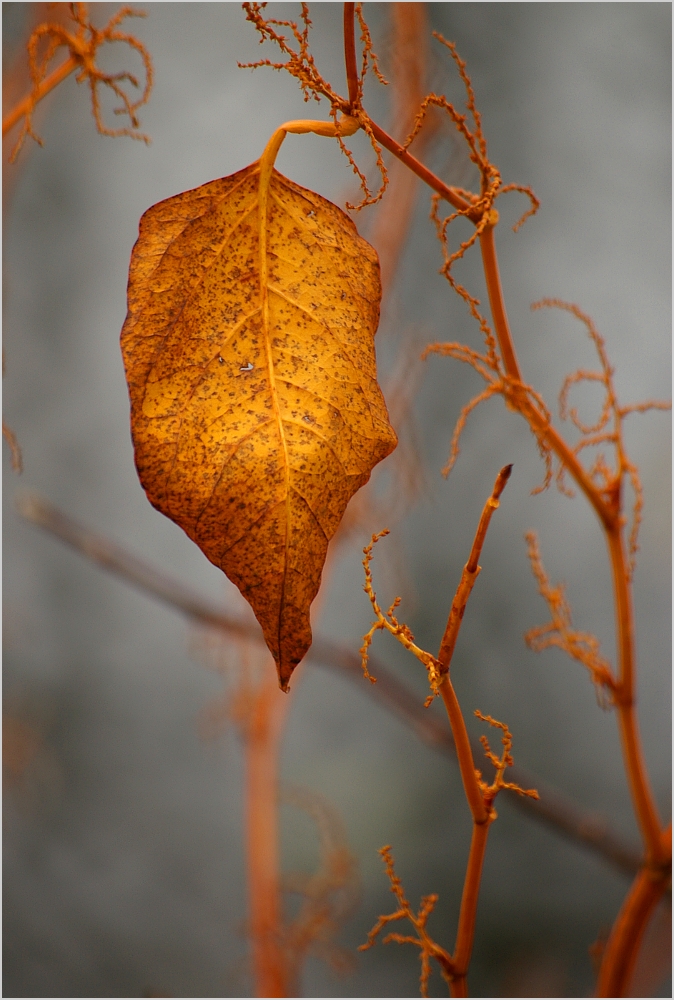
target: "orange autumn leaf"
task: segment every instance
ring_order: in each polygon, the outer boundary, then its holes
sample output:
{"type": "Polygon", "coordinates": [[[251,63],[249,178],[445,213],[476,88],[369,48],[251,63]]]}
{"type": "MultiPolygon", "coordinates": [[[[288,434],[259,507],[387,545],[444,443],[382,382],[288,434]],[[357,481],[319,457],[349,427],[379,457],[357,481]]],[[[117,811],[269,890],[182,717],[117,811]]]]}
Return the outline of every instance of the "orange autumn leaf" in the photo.
{"type": "Polygon", "coordinates": [[[151,503],[180,526],[232,580],[252,606],[277,665],[281,688],[287,689],[291,673],[311,645],[310,606],[317,593],[328,545],[353,494],[368,481],[372,468],[395,448],[396,440],[376,378],[374,343],[381,292],[377,254],[338,207],[271,170],[260,171],[259,161],[237,173],[158,203],[143,214],[130,265],[127,314],[121,341],[131,401],[132,434],[139,477],[151,503]]]}

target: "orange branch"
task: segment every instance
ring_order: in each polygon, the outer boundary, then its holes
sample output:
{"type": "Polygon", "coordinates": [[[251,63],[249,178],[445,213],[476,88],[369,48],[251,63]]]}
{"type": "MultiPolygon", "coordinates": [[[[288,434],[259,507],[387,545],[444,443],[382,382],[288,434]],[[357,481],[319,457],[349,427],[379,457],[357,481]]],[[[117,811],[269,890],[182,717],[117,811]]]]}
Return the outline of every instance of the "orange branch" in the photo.
{"type": "MultiPolygon", "coordinates": [[[[637,953],[641,932],[664,886],[665,866],[671,860],[649,782],[639,737],[635,706],[634,626],[629,571],[624,549],[620,488],[623,477],[630,469],[617,440],[619,463],[618,475],[601,490],[571,449],[552,426],[543,401],[523,382],[506,313],[495,246],[494,229],[499,218],[492,205],[502,187],[498,171],[488,160],[470,81],[453,45],[448,45],[468,92],[468,107],[475,122],[475,136],[465,127],[465,118],[443,103],[471,148],[471,157],[482,173],[481,197],[449,187],[372,120],[361,106],[361,81],[356,72],[353,21],[355,4],[344,4],[345,56],[351,103],[355,87],[358,105],[350,109],[354,118],[371,138],[381,169],[380,143],[452,206],[476,225],[478,231],[445,263],[444,273],[470,306],[489,340],[491,358],[491,332],[477,311],[477,302],[449,276],[449,267],[479,236],[486,282],[496,336],[506,375],[504,379],[494,352],[494,368],[507,405],[527,419],[549,464],[549,452],[554,451],[563,469],[568,470],[596,512],[607,539],[612,570],[618,647],[618,676],[615,693],[624,758],[634,808],[646,846],[648,867],[639,875],[611,934],[600,995],[622,995],[637,953]]],[[[465,725],[448,672],[466,602],[479,571],[477,557],[466,565],[453,603],[438,660],[414,646],[411,633],[393,617],[393,604],[386,618],[376,604],[368,574],[372,544],[366,553],[366,587],[379,617],[367,636],[362,650],[364,667],[373,631],[385,626],[426,664],[434,691],[442,695],[453,731],[466,794],[476,826],[464,891],[465,915],[461,947],[470,951],[481,868],[490,816],[490,800],[485,800],[475,770],[465,725]]],[[[465,979],[453,983],[453,996],[465,995],[465,979]]],[[[334,113],[344,109],[344,100],[330,93],[334,113]]],[[[455,214],[442,225],[443,246],[445,227],[455,214]]],[[[535,209],[537,202],[528,191],[535,209]]]]}
{"type": "Polygon", "coordinates": [[[446,708],[454,738],[464,789],[474,822],[470,852],[464,884],[455,949],[453,958],[459,973],[451,982],[451,997],[467,996],[466,976],[471,957],[480,884],[489,826],[494,815],[485,800],[475,767],[469,738],[459,703],[449,676],[449,669],[468,598],[480,569],[478,562],[492,515],[499,505],[499,499],[511,474],[512,466],[508,465],[501,470],[496,480],[492,493],[483,510],[470,554],[454,598],[438,656],[442,678],[438,688],[446,708]]]}
{"type": "Polygon", "coordinates": [[[481,516],[468,560],[466,564],[450,610],[438,657],[441,680],[437,687],[447,712],[455,742],[464,789],[475,825],[483,825],[487,823],[489,815],[477,777],[469,738],[459,703],[449,676],[449,669],[468,599],[480,570],[478,562],[492,515],[499,505],[499,499],[511,474],[512,465],[504,467],[497,476],[492,494],[486,503],[481,516]]]}
{"type": "Polygon", "coordinates": [[[666,858],[662,843],[662,826],[649,781],[640,740],[636,710],[634,663],[634,638],[633,611],[626,558],[621,529],[606,531],[612,570],[616,608],[619,673],[616,694],[616,705],[626,770],[636,815],[646,847],[648,861],[661,864],[666,858]]]}
{"type": "MultiPolygon", "coordinates": [[[[460,912],[455,955],[445,969],[452,996],[467,996],[466,976],[472,950],[480,883],[489,826],[496,815],[492,808],[492,802],[502,787],[509,787],[523,795],[537,797],[537,793],[503,781],[503,771],[513,763],[509,752],[511,738],[506,726],[480,714],[482,719],[503,730],[504,754],[499,761],[490,751],[487,742],[483,742],[488,758],[495,766],[497,772],[493,784],[488,787],[475,767],[470,741],[461,709],[449,675],[449,667],[467,602],[480,569],[478,562],[492,515],[499,505],[501,495],[510,476],[512,466],[504,466],[497,477],[492,493],[483,509],[467,563],[452,603],[438,659],[416,646],[409,628],[398,621],[394,614],[400,599],[395,600],[385,615],[380,608],[372,584],[371,560],[373,547],[379,538],[389,533],[387,528],[373,536],[369,545],[364,548],[365,589],[377,618],[365,636],[361,653],[365,676],[374,681],[367,669],[368,650],[374,633],[380,629],[387,629],[427,667],[432,691],[441,695],[450,722],[465,794],[472,816],[474,825],[460,912]]],[[[431,954],[441,962],[440,954],[430,950],[426,941],[391,934],[384,940],[411,941],[422,945],[422,995],[427,996],[428,959],[431,954]]],[[[381,918],[371,933],[366,948],[370,946],[385,924],[406,916],[418,927],[409,907],[401,895],[401,908],[394,914],[381,918]]],[[[393,882],[392,864],[390,873],[395,892],[399,882],[393,882]]]]}
{"type": "MultiPolygon", "coordinates": [[[[494,235],[494,223],[484,228],[479,237],[485,276],[494,325],[506,373],[517,382],[523,382],[509,325],[500,278],[494,235]]],[[[548,421],[528,400],[522,407],[521,412],[536,431],[540,434],[572,476],[595,510],[605,529],[610,530],[617,522],[616,512],[610,508],[574,453],[548,421]]],[[[471,205],[456,189],[449,187],[372,120],[368,117],[368,123],[374,138],[393,154],[422,180],[459,211],[476,224],[480,221],[482,211],[470,212],[471,205]]]]}
{"type": "MultiPolygon", "coordinates": [[[[646,845],[648,858],[654,863],[664,864],[669,857],[662,841],[662,827],[648,777],[639,734],[635,707],[634,676],[634,631],[631,595],[619,505],[608,503],[570,448],[529,398],[520,402],[520,411],[572,476],[598,515],[606,536],[612,569],[618,638],[619,681],[616,701],[625,765],[636,816],[646,845]]],[[[611,939],[616,941],[605,977],[610,977],[610,983],[599,996],[618,996],[616,981],[624,988],[635,960],[643,928],[663,890],[663,875],[654,881],[652,874],[639,877],[616,923],[611,939]],[[637,932],[632,951],[625,944],[626,935],[637,932]]],[[[485,227],[480,236],[483,263],[494,326],[506,372],[514,381],[522,382],[504,302],[492,224],[485,227]]],[[[450,719],[466,794],[478,830],[489,825],[479,820],[485,805],[478,787],[479,799],[473,787],[474,766],[460,707],[446,674],[439,689],[450,719]]],[[[460,210],[469,207],[457,196],[372,122],[372,133],[387,148],[444,198],[460,210]]],[[[443,666],[451,660],[461,617],[456,613],[452,633],[451,612],[439,660],[443,666]]],[[[476,577],[465,570],[459,589],[465,591],[466,601],[476,577]]],[[[452,986],[452,996],[468,995],[459,991],[466,987],[459,979],[452,986]]]]}
{"type": "MultiPolygon", "coordinates": [[[[647,861],[652,864],[671,865],[671,852],[663,843],[661,822],[650,784],[640,739],[635,701],[634,621],[628,564],[624,550],[623,525],[620,513],[620,494],[616,491],[614,504],[607,502],[570,448],[528,398],[521,405],[522,414],[549,445],[584,493],[600,519],[607,541],[612,572],[617,635],[618,665],[618,680],[615,697],[625,768],[634,809],[646,848],[647,861]]],[[[638,877],[615,923],[602,967],[598,996],[625,996],[645,926],[664,889],[664,869],[656,876],[646,868],[638,877]]],[[[492,226],[488,226],[480,236],[484,269],[495,328],[506,370],[511,377],[521,380],[504,304],[492,226]]]]}
{"type": "MultiPolygon", "coordinates": [[[[457,190],[447,185],[442,181],[401,145],[371,119],[368,117],[367,121],[374,137],[381,145],[394,155],[434,190],[458,210],[469,213],[471,206],[457,190]]],[[[473,222],[478,220],[469,215],[473,222]]]]}
{"type": "Polygon", "coordinates": [[[488,813],[477,778],[469,738],[459,703],[449,677],[449,669],[468,599],[480,570],[478,562],[492,515],[499,505],[499,499],[511,474],[512,465],[503,467],[498,475],[491,495],[484,507],[473,543],[468,561],[465,566],[452,605],[438,655],[439,667],[442,677],[438,688],[446,708],[454,738],[465,792],[475,824],[486,824],[488,813]]]}
{"type": "Polygon", "coordinates": [[[256,997],[288,997],[286,961],[283,948],[282,929],[281,892],[279,874],[278,815],[278,754],[285,704],[278,712],[278,692],[274,677],[254,692],[249,716],[242,727],[246,768],[245,803],[249,909],[249,926],[256,997]]]}
{"type": "MultiPolygon", "coordinates": [[[[494,325],[504,366],[508,375],[520,383],[522,379],[506,312],[495,245],[494,232],[495,224],[486,226],[480,234],[480,242],[483,264],[494,325]]],[[[542,414],[529,404],[521,410],[535,430],[539,432],[572,476],[595,510],[605,528],[609,529],[616,521],[616,515],[605,502],[594,483],[570,448],[542,414]]],[[[480,221],[482,210],[471,212],[471,205],[457,190],[448,186],[372,120],[368,117],[368,124],[374,138],[394,155],[439,195],[476,224],[480,221]]]]}
{"type": "Polygon", "coordinates": [[[3,138],[22,117],[23,117],[33,109],[35,105],[64,80],[72,72],[80,65],[80,61],[71,55],[42,82],[39,86],[23,99],[3,118],[2,129],[3,138]]]}
{"type": "Polygon", "coordinates": [[[344,40],[345,62],[349,101],[352,108],[356,106],[359,94],[358,77],[355,42],[354,20],[355,10],[355,3],[349,2],[344,4],[344,40]]]}
{"type": "Polygon", "coordinates": [[[475,825],[486,825],[488,814],[477,777],[469,738],[459,703],[447,672],[442,677],[438,689],[445,705],[455,741],[457,756],[465,793],[472,816],[475,825]]]}
{"type": "Polygon", "coordinates": [[[657,876],[650,869],[644,869],[637,876],[619,914],[613,927],[603,955],[596,992],[596,997],[626,997],[631,995],[629,991],[631,979],[639,952],[642,939],[650,918],[665,890],[665,882],[661,875],[657,876]]]}
{"type": "MultiPolygon", "coordinates": [[[[508,321],[500,278],[494,233],[495,225],[488,225],[480,235],[480,245],[485,276],[494,326],[506,372],[513,380],[523,382],[508,321]]],[[[596,486],[576,456],[559,434],[529,400],[522,400],[520,411],[535,431],[540,434],[572,476],[595,510],[604,527],[608,532],[616,523],[616,513],[607,505],[596,486]]]]}
{"type": "Polygon", "coordinates": [[[512,472],[512,464],[502,468],[496,480],[493,491],[483,510],[469,558],[466,564],[450,610],[438,657],[441,673],[448,672],[468,599],[480,570],[478,563],[492,514],[499,507],[499,499],[512,472]]]}
{"type": "MultiPolygon", "coordinates": [[[[524,385],[508,321],[497,260],[494,232],[498,217],[492,206],[500,185],[499,173],[488,163],[483,139],[480,146],[482,157],[478,157],[470,135],[462,127],[482,174],[482,199],[446,185],[381,128],[358,106],[352,113],[376,145],[380,143],[458,211],[477,225],[477,233],[462,247],[458,257],[479,236],[485,277],[495,331],[505,372],[502,391],[508,406],[522,414],[530,425],[549,463],[549,449],[555,453],[563,469],[569,471],[597,514],[606,535],[612,569],[618,648],[618,676],[615,693],[625,765],[636,816],[646,845],[648,867],[639,875],[614,927],[600,975],[600,996],[624,996],[634,964],[645,925],[664,888],[665,866],[672,859],[663,838],[661,823],[650,786],[640,741],[635,706],[634,626],[628,564],[625,557],[620,497],[621,479],[630,468],[620,455],[617,479],[601,490],[551,423],[543,402],[524,385]]],[[[466,565],[450,613],[438,660],[429,665],[433,690],[442,695],[454,736],[465,792],[475,824],[465,885],[455,959],[462,971],[467,969],[472,943],[480,878],[491,811],[476,776],[468,735],[448,671],[466,604],[478,573],[477,557],[466,565]]],[[[345,54],[351,99],[355,77],[355,42],[353,38],[353,4],[345,5],[345,54]]],[[[387,625],[380,612],[381,623],[392,631],[411,648],[412,637],[393,620],[387,625]]],[[[467,996],[465,974],[452,981],[452,996],[467,996]]],[[[469,107],[474,107],[472,91],[461,61],[456,59],[469,94],[469,107]]],[[[482,322],[474,307],[478,304],[459,288],[476,318],[482,322]]],[[[445,272],[451,283],[456,286],[448,272],[454,257],[448,260],[445,272]]],[[[481,138],[479,119],[475,126],[481,138]]]]}
{"type": "Polygon", "coordinates": [[[460,977],[454,980],[450,984],[450,997],[468,997],[467,984],[467,980],[465,976],[464,977],[460,977]]]}
{"type": "Polygon", "coordinates": [[[661,840],[662,826],[651,788],[641,744],[635,705],[622,705],[618,702],[618,720],[626,772],[637,820],[646,846],[646,858],[656,863],[664,863],[668,858],[663,850],[661,840]]]}
{"type": "Polygon", "coordinates": [[[486,225],[480,235],[480,245],[484,271],[494,326],[498,341],[505,370],[510,377],[520,382],[522,378],[515,352],[506,312],[496,252],[494,235],[495,223],[486,225]]]}
{"type": "MultiPolygon", "coordinates": [[[[590,477],[576,456],[553,426],[546,425],[542,419],[539,425],[544,431],[544,438],[560,461],[573,477],[576,483],[592,506],[600,520],[605,531],[613,529],[618,522],[618,515],[605,501],[590,477]]],[[[531,422],[536,425],[537,416],[532,416],[531,422]]],[[[522,415],[528,416],[528,412],[522,415]]]]}
{"type": "Polygon", "coordinates": [[[474,824],[469,857],[463,890],[455,948],[453,957],[457,972],[452,984],[451,996],[455,997],[468,996],[465,982],[473,946],[475,923],[483,863],[486,849],[490,822],[474,824]]]}
{"type": "MultiPolygon", "coordinates": [[[[647,861],[652,864],[671,865],[671,847],[668,853],[662,837],[662,826],[648,776],[639,734],[635,700],[634,623],[628,564],[625,556],[619,491],[613,503],[608,503],[569,447],[530,401],[526,400],[521,407],[521,412],[549,445],[583,491],[599,517],[606,537],[612,571],[618,648],[618,682],[615,698],[626,773],[635,812],[646,848],[647,861]]],[[[602,970],[598,996],[624,996],[637,955],[642,934],[651,913],[663,891],[665,874],[662,870],[656,877],[647,868],[638,876],[613,929],[602,970]]],[[[495,328],[507,374],[521,381],[503,298],[492,226],[487,226],[480,236],[483,263],[495,328]]]]}
{"type": "MultiPolygon", "coordinates": [[[[639,733],[635,701],[634,625],[628,566],[625,554],[618,493],[614,504],[608,504],[577,458],[555,429],[551,427],[529,399],[520,406],[522,413],[534,429],[539,431],[582,490],[598,515],[605,533],[612,570],[617,636],[618,662],[618,681],[616,695],[619,727],[627,777],[634,809],[646,847],[647,859],[653,863],[664,864],[668,859],[662,841],[662,826],[648,776],[639,733]]],[[[521,381],[501,289],[493,231],[493,227],[487,227],[480,237],[484,268],[496,332],[507,373],[521,381]]],[[[615,930],[624,918],[622,914],[617,919],[615,930]]],[[[611,990],[603,996],[620,996],[611,990]]]]}

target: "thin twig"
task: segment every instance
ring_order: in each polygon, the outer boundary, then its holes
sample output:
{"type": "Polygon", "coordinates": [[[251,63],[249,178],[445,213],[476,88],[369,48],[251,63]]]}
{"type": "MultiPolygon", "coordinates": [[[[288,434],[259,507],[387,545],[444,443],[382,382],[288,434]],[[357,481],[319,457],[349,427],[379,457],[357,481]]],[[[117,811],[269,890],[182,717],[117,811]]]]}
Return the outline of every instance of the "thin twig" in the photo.
{"type": "Polygon", "coordinates": [[[53,89],[69,76],[81,64],[71,55],[59,66],[29,94],[22,100],[3,118],[2,127],[2,133],[3,137],[10,131],[17,122],[27,114],[53,89]]]}
{"type": "Polygon", "coordinates": [[[374,137],[379,143],[413,171],[422,180],[455,208],[460,211],[465,212],[472,221],[476,221],[471,213],[471,205],[456,189],[446,184],[383,129],[368,117],[368,122],[374,137]]]}
{"type": "Polygon", "coordinates": [[[460,706],[449,677],[449,669],[468,599],[480,570],[478,562],[491,517],[499,505],[499,499],[512,472],[512,465],[507,465],[499,472],[492,493],[483,510],[468,560],[463,570],[460,582],[452,603],[438,656],[439,668],[442,678],[439,690],[446,708],[455,740],[464,789],[475,825],[487,824],[489,816],[476,773],[470,742],[460,706]]]}
{"type": "Polygon", "coordinates": [[[499,499],[511,474],[512,465],[506,465],[499,473],[491,496],[485,504],[475,537],[469,558],[464,568],[452,605],[438,655],[441,673],[446,673],[449,669],[468,598],[480,571],[478,562],[492,515],[499,505],[499,499]]]}
{"type": "Polygon", "coordinates": [[[356,104],[359,96],[358,75],[356,55],[354,22],[355,10],[355,2],[344,3],[344,39],[345,63],[349,101],[353,108],[356,104]]]}
{"type": "MultiPolygon", "coordinates": [[[[504,786],[503,771],[513,763],[509,750],[511,737],[507,727],[477,713],[480,717],[503,730],[504,753],[500,762],[491,752],[485,738],[483,745],[488,757],[497,768],[493,786],[487,786],[476,769],[464,718],[450,678],[449,669],[468,599],[480,570],[479,559],[492,515],[499,505],[501,495],[511,475],[512,464],[501,469],[496,479],[492,492],[483,509],[470,553],[452,604],[438,656],[439,666],[442,676],[440,691],[447,711],[455,741],[464,790],[473,819],[473,827],[469,857],[465,875],[454,954],[456,969],[449,988],[452,997],[467,996],[467,974],[472,952],[480,885],[490,825],[496,815],[493,809],[493,800],[504,786]]],[[[521,793],[539,797],[536,792],[525,793],[521,793]]]]}

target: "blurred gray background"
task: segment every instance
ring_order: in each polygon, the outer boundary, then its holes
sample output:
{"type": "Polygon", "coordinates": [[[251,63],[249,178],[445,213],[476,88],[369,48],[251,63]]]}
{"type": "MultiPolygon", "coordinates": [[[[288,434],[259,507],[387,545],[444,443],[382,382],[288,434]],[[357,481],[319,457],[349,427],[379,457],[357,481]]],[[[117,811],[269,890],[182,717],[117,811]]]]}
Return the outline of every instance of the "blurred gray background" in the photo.
{"type": "MultiPolygon", "coordinates": [[[[206,640],[177,614],[113,578],[18,517],[14,498],[28,488],[223,606],[240,607],[232,587],[178,528],[150,507],[135,475],[118,338],[125,314],[126,275],[140,216],[152,203],[252,163],[281,121],[328,112],[305,106],[294,80],[270,70],[240,70],[235,63],[268,56],[236,3],[150,3],[146,20],[127,23],[151,50],[157,83],[140,119],[152,146],[96,134],[85,88],[68,79],[36,115],[44,149],[27,143],[12,181],[4,232],[4,412],[22,447],[26,472],[17,479],[4,455],[5,714],[33,734],[36,751],[4,797],[4,996],[250,996],[245,957],[241,748],[232,726],[206,739],[202,719],[224,684],[200,651],[206,640]]],[[[554,408],[564,374],[595,362],[583,328],[561,313],[530,313],[529,303],[546,295],[578,302],[604,334],[621,402],[670,396],[670,189],[671,5],[664,3],[429,3],[430,24],[456,42],[472,76],[491,156],[506,181],[532,185],[542,209],[516,236],[508,228],[523,210],[520,195],[503,198],[498,242],[506,300],[524,375],[554,408]]],[[[482,574],[469,605],[452,670],[473,733],[473,708],[507,721],[514,735],[514,759],[609,821],[629,842],[638,843],[612,714],[601,710],[582,668],[556,652],[530,654],[521,637],[548,617],[528,568],[523,532],[537,529],[550,578],[565,581],[577,626],[595,632],[612,658],[614,642],[609,569],[599,525],[582,498],[530,494],[544,474],[534,442],[522,421],[494,399],[470,417],[458,463],[447,482],[440,477],[457,413],[481,386],[472,371],[434,356],[421,367],[411,420],[423,471],[422,488],[381,545],[373,571],[383,604],[402,594],[401,614],[423,647],[435,650],[483,502],[501,465],[513,461],[515,470],[485,545],[482,574]]],[[[283,749],[282,778],[320,792],[340,811],[363,877],[363,902],[339,940],[352,951],[393,903],[376,849],[390,842],[410,901],[432,891],[441,895],[431,933],[451,949],[471,828],[455,765],[424,747],[405,726],[336,672],[311,664],[295,690],[283,749]]],[[[470,985],[474,996],[588,996],[593,986],[588,946],[610,926],[630,883],[608,863],[527,819],[501,797],[486,859],[470,985]]],[[[670,808],[670,416],[658,413],[630,417],[626,443],[642,474],[646,501],[635,587],[641,725],[653,786],[662,812],[670,808]]],[[[417,378],[416,357],[427,342],[460,339],[478,348],[480,333],[443,278],[425,192],[420,190],[412,230],[394,288],[384,306],[377,346],[383,385],[405,357],[417,378]]],[[[340,981],[317,959],[309,959],[302,982],[306,996],[418,996],[418,960],[412,947],[380,946],[358,957],[351,976],[340,981]]],[[[371,619],[359,561],[374,520],[341,546],[326,587],[316,633],[357,649],[371,619]]],[[[311,136],[287,138],[276,165],[283,173],[343,205],[354,192],[351,174],[334,143],[311,136]]],[[[341,3],[312,4],[315,57],[325,76],[342,92],[341,3]]],[[[284,867],[311,870],[318,849],[310,820],[282,808],[284,867]]],[[[374,649],[423,701],[426,685],[423,669],[387,636],[376,636],[374,649]]],[[[434,42],[430,82],[459,106],[464,97],[452,63],[434,42]]],[[[3,4],[5,59],[25,35],[29,4],[3,4]]],[[[452,183],[471,183],[449,137],[427,157],[452,183]]],[[[364,5],[386,72],[390,4],[364,5]]],[[[389,97],[379,85],[366,94],[372,117],[390,126],[389,97]]],[[[477,253],[456,274],[482,296],[477,253]]],[[[274,16],[298,17],[299,4],[269,4],[274,16]]],[[[102,26],[117,7],[95,3],[93,17],[102,26]]],[[[132,65],[122,48],[106,56],[106,66],[132,65]]],[[[366,236],[375,216],[368,209],[356,221],[366,236]]],[[[354,141],[363,163],[373,165],[365,144],[354,141]]],[[[650,996],[668,996],[668,986],[652,983],[650,996]]],[[[430,995],[447,995],[435,972],[430,995]]]]}

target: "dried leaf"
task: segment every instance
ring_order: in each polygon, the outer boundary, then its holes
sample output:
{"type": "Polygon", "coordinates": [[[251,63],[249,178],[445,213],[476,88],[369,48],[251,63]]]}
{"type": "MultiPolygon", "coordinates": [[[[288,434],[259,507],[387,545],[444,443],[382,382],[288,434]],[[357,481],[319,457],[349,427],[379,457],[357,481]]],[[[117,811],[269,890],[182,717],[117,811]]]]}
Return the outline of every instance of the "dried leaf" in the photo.
{"type": "Polygon", "coordinates": [[[396,440],[377,381],[373,338],[379,320],[380,284],[377,253],[359,236],[352,221],[335,205],[272,171],[262,210],[259,162],[239,172],[156,204],[144,214],[130,264],[127,317],[122,332],[122,347],[131,400],[136,466],[150,502],[184,529],[212,562],[221,568],[251,604],[276,662],[282,689],[311,644],[310,605],[318,591],[329,539],[335,532],[350,498],[369,478],[372,468],[395,448],[396,440]]]}

